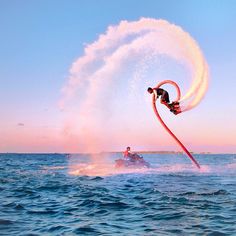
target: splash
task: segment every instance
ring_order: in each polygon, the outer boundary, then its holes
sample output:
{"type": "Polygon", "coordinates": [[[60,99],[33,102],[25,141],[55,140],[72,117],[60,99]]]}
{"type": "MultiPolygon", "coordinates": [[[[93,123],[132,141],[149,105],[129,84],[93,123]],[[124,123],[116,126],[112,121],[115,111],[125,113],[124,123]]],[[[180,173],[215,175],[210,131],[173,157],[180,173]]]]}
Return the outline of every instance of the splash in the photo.
{"type": "Polygon", "coordinates": [[[148,96],[146,92],[147,87],[159,81],[167,79],[173,80],[180,85],[183,96],[181,97],[182,111],[190,110],[200,102],[206,92],[208,83],[208,71],[207,64],[202,53],[197,44],[188,33],[179,27],[166,21],[148,18],[142,18],[135,22],[122,21],[117,25],[108,27],[107,31],[99,36],[97,40],[85,47],[84,54],[74,62],[70,70],[70,77],[63,89],[63,98],[60,103],[67,115],[64,132],[68,150],[90,152],[116,150],[131,143],[139,147],[146,147],[152,144],[156,137],[152,132],[153,122],[146,113],[150,113],[148,106],[148,96]]]}
{"type": "MultiPolygon", "coordinates": [[[[191,165],[187,164],[163,164],[161,165],[153,162],[149,168],[145,167],[126,167],[114,168],[114,154],[102,153],[99,154],[95,154],[93,155],[87,154],[86,157],[82,156],[79,154],[73,154],[69,155],[68,160],[68,172],[70,175],[81,176],[108,176],[128,174],[155,174],[172,173],[176,173],[189,171],[195,173],[197,173],[195,169],[191,165]]],[[[202,173],[206,172],[206,168],[201,169],[202,173]]],[[[120,153],[116,158],[116,159],[120,157],[120,153]]],[[[54,169],[53,167],[49,169],[54,169]]]]}

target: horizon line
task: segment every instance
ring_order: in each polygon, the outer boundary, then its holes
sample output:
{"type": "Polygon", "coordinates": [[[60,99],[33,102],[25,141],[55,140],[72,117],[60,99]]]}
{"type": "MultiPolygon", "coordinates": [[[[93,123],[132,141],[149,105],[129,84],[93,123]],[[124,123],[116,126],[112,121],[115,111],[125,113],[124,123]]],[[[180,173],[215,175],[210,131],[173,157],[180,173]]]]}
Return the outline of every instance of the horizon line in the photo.
{"type": "MultiPolygon", "coordinates": [[[[85,155],[95,155],[109,153],[122,153],[125,151],[102,151],[98,152],[0,152],[0,156],[2,154],[43,154],[66,155],[80,154],[85,155]]],[[[167,151],[164,150],[160,151],[134,151],[134,153],[154,154],[156,153],[159,154],[184,154],[184,152],[182,151],[167,151]]],[[[195,154],[236,154],[236,153],[228,152],[221,153],[215,152],[204,151],[196,152],[191,151],[190,153],[195,154]]]]}

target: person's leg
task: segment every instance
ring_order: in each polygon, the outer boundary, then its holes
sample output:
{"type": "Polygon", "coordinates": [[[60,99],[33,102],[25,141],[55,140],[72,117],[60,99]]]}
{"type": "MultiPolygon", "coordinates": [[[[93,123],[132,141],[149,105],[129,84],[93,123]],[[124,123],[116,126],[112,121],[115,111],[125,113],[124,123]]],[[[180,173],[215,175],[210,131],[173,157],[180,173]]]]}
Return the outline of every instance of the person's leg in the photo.
{"type": "Polygon", "coordinates": [[[180,109],[179,102],[175,101],[169,104],[171,112],[174,111],[179,110],[180,109]]]}
{"type": "Polygon", "coordinates": [[[164,100],[161,99],[161,104],[165,105],[168,109],[170,109],[170,105],[164,100]]]}
{"type": "Polygon", "coordinates": [[[173,107],[179,107],[179,102],[175,101],[169,104],[173,107]]]}
{"type": "Polygon", "coordinates": [[[162,95],[161,98],[163,100],[167,103],[170,103],[169,96],[168,92],[164,90],[162,95]]]}
{"type": "Polygon", "coordinates": [[[161,104],[165,105],[169,110],[170,108],[170,103],[169,105],[170,99],[169,101],[169,96],[168,92],[164,90],[160,100],[161,103],[161,104]]]}

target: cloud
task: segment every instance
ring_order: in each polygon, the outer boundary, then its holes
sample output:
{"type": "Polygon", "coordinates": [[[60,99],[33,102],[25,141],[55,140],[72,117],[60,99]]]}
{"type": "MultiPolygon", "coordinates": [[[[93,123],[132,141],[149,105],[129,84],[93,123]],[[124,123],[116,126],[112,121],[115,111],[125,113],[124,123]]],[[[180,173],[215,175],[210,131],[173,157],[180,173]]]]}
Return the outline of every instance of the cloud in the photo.
{"type": "Polygon", "coordinates": [[[25,124],[23,123],[18,123],[17,126],[25,126],[25,124]]]}

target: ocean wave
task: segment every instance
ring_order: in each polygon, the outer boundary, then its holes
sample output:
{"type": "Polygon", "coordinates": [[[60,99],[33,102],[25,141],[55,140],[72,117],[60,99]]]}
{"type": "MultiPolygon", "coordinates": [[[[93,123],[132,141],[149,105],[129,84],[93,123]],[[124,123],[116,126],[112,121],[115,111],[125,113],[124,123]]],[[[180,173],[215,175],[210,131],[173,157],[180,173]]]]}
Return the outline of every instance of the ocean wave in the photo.
{"type": "Polygon", "coordinates": [[[214,190],[216,191],[206,192],[208,191],[202,192],[189,192],[181,193],[178,195],[185,196],[205,196],[220,195],[229,195],[230,193],[228,191],[224,190],[214,190]]]}
{"type": "Polygon", "coordinates": [[[44,209],[46,210],[28,210],[27,213],[30,214],[45,215],[54,215],[58,213],[59,211],[48,209],[44,209]]]}
{"type": "Polygon", "coordinates": [[[15,222],[11,220],[1,219],[0,220],[0,225],[10,225],[15,223],[15,222]]]}
{"type": "MultiPolygon", "coordinates": [[[[73,234],[84,235],[198,235],[222,233],[226,235],[235,235],[236,211],[235,205],[236,199],[236,180],[230,156],[220,157],[217,161],[211,157],[207,159],[205,155],[200,162],[204,162],[208,169],[202,172],[192,168],[191,164],[186,163],[171,165],[171,159],[162,164],[160,162],[164,162],[163,158],[159,159],[155,156],[148,161],[153,162],[152,168],[141,170],[121,170],[113,172],[113,165],[109,165],[111,175],[96,175],[70,174],[71,168],[68,158],[54,158],[50,155],[28,157],[22,158],[11,156],[13,162],[16,157],[18,167],[21,171],[9,170],[5,168],[4,160],[0,162],[0,166],[4,167],[0,174],[1,193],[0,198],[0,235],[69,235],[73,234]],[[229,164],[230,171],[218,171],[217,169],[228,167],[225,163],[229,164]],[[57,168],[50,168],[54,166],[68,166],[67,169],[57,168]]],[[[83,168],[91,167],[90,163],[84,163],[83,168]]],[[[97,169],[93,166],[93,172],[97,169]]]]}

